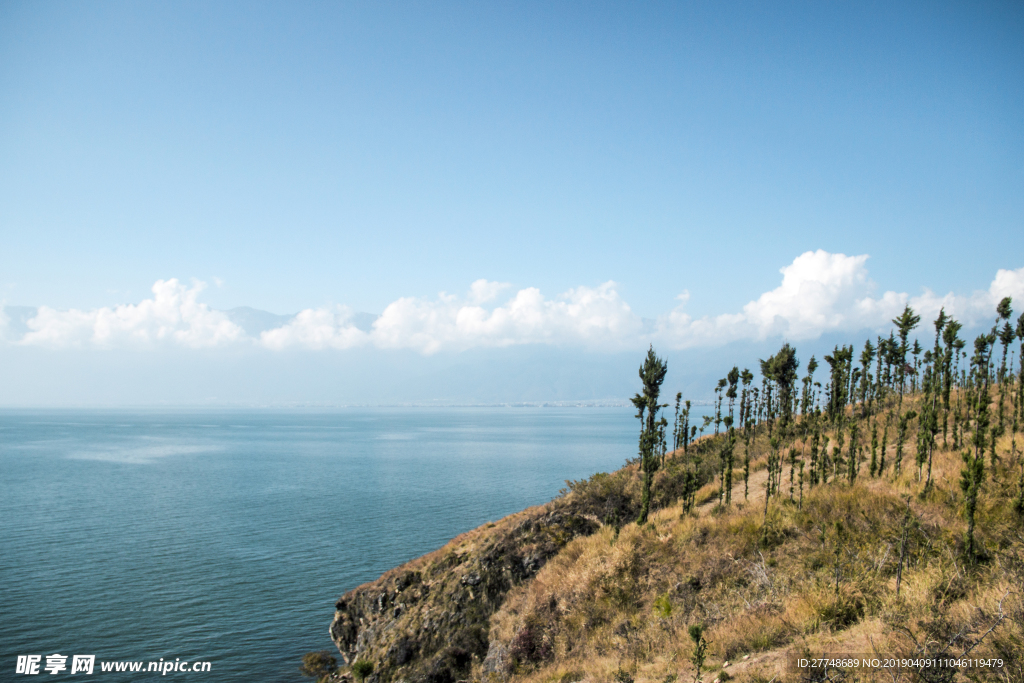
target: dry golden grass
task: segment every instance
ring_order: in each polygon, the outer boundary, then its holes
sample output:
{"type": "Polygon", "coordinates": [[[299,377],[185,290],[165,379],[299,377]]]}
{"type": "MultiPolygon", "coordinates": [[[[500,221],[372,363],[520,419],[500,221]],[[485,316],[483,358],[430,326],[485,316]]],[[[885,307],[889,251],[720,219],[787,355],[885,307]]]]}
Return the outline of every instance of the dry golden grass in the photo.
{"type": "MultiPolygon", "coordinates": [[[[699,490],[693,515],[674,503],[655,512],[644,527],[626,523],[617,533],[608,525],[591,536],[574,540],[530,582],[513,591],[491,621],[490,642],[512,646],[527,626],[545,645],[538,661],[510,659],[510,677],[523,683],[551,683],[695,680],[689,625],[703,623],[709,647],[702,680],[770,681],[792,679],[785,662],[792,653],[825,651],[885,655],[935,651],[940,643],[957,653],[969,648],[972,656],[999,656],[1007,663],[1001,678],[975,678],[1024,682],[1024,525],[1012,508],[1022,464],[1019,448],[1007,433],[998,442],[999,463],[988,471],[978,510],[976,541],[983,550],[979,562],[965,558],[963,504],[959,483],[962,456],[951,448],[936,450],[932,463],[933,486],[927,492],[915,460],[915,430],[905,443],[901,473],[894,475],[895,440],[891,429],[884,475],[871,478],[864,463],[854,486],[845,481],[845,469],[830,483],[804,489],[802,508],[798,484],[789,500],[789,463],[785,464],[781,494],[764,507],[766,436],[754,440],[749,499],[744,501],[740,444],[730,507],[718,506],[720,482],[712,481],[699,490]],[[899,595],[895,593],[901,546],[905,549],[899,595]]],[[[806,457],[808,439],[800,438],[791,446],[806,457]]],[[[870,426],[861,429],[861,443],[870,443],[870,426]]],[[[915,397],[906,398],[904,408],[914,406],[915,397]]],[[[487,678],[477,666],[474,677],[487,678]]]]}

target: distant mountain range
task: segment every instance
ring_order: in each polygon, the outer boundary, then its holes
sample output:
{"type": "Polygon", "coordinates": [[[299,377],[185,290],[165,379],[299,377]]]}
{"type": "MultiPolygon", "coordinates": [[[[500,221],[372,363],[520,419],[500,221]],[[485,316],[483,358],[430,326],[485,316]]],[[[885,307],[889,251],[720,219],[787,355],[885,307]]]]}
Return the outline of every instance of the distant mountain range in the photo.
{"type": "Polygon", "coordinates": [[[17,306],[4,306],[3,312],[7,319],[7,324],[6,337],[13,339],[20,338],[30,331],[27,322],[37,314],[37,307],[17,306]]]}

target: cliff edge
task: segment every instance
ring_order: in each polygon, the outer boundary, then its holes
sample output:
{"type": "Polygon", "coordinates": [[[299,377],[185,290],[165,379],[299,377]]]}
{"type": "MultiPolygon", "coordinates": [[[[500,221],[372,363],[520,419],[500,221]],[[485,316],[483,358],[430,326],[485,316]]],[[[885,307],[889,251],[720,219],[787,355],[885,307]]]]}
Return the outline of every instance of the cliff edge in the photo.
{"type": "Polygon", "coordinates": [[[612,475],[598,475],[599,486],[586,486],[586,492],[570,492],[544,505],[531,508],[460,535],[440,549],[391,570],[376,580],[346,592],[338,601],[329,633],[348,666],[361,659],[375,663],[367,683],[410,682],[449,683],[466,678],[475,663],[488,669],[490,617],[501,607],[509,591],[534,577],[540,569],[572,540],[593,534],[605,521],[634,518],[638,512],[635,469],[628,467],[612,475]]]}

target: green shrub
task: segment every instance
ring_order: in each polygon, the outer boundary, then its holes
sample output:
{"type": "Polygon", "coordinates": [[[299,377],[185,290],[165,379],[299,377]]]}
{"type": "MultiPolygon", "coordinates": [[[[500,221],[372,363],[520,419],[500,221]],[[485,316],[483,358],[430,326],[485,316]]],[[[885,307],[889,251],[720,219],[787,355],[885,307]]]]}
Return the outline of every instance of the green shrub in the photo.
{"type": "Polygon", "coordinates": [[[310,652],[303,656],[301,665],[298,671],[304,676],[314,678],[318,681],[324,680],[338,669],[337,662],[330,652],[325,650],[310,652]]]}
{"type": "Polygon", "coordinates": [[[863,599],[857,595],[840,594],[818,606],[818,615],[822,623],[827,625],[834,631],[842,630],[856,623],[864,616],[865,608],[863,599]]]}
{"type": "Polygon", "coordinates": [[[624,669],[620,665],[620,668],[615,672],[614,679],[616,683],[634,683],[634,677],[628,670],[624,669]]]}
{"type": "Polygon", "coordinates": [[[352,666],[352,672],[356,680],[361,681],[365,680],[365,678],[372,674],[374,668],[374,664],[367,660],[356,660],[352,666]]]}
{"type": "Polygon", "coordinates": [[[639,492],[633,479],[627,470],[621,470],[612,474],[604,473],[597,473],[588,480],[566,481],[568,488],[562,491],[572,491],[575,499],[573,507],[583,514],[592,514],[601,519],[629,520],[635,517],[639,508],[639,492]]]}
{"type": "Polygon", "coordinates": [[[667,592],[656,598],[654,602],[654,610],[657,615],[663,618],[667,618],[671,617],[673,609],[667,592]]]}

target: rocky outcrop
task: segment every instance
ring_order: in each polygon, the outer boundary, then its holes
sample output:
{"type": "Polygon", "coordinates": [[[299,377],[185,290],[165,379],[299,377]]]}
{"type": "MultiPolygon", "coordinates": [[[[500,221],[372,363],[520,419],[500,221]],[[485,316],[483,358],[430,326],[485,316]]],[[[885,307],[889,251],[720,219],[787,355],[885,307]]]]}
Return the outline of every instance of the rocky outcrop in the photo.
{"type": "Polygon", "coordinates": [[[347,665],[361,658],[373,662],[374,670],[367,683],[387,683],[391,681],[450,683],[466,677],[473,663],[482,661],[488,652],[489,617],[499,608],[510,589],[530,578],[571,539],[592,533],[601,526],[596,516],[570,496],[524,511],[459,536],[439,550],[390,571],[377,580],[351,590],[339,599],[329,632],[347,665]]]}
{"type": "MultiPolygon", "coordinates": [[[[615,526],[635,518],[639,511],[640,487],[635,464],[610,474],[599,473],[587,480],[570,482],[562,496],[545,505],[531,508],[460,535],[440,549],[387,572],[377,580],[352,589],[338,600],[330,634],[347,666],[362,658],[374,664],[374,670],[365,683],[452,683],[466,678],[475,662],[485,670],[497,671],[507,658],[498,643],[489,651],[490,617],[499,610],[511,589],[532,579],[542,567],[574,538],[591,535],[604,523],[615,526]]],[[[685,470],[671,465],[658,473],[653,508],[669,503],[678,495],[685,470]]]]}

